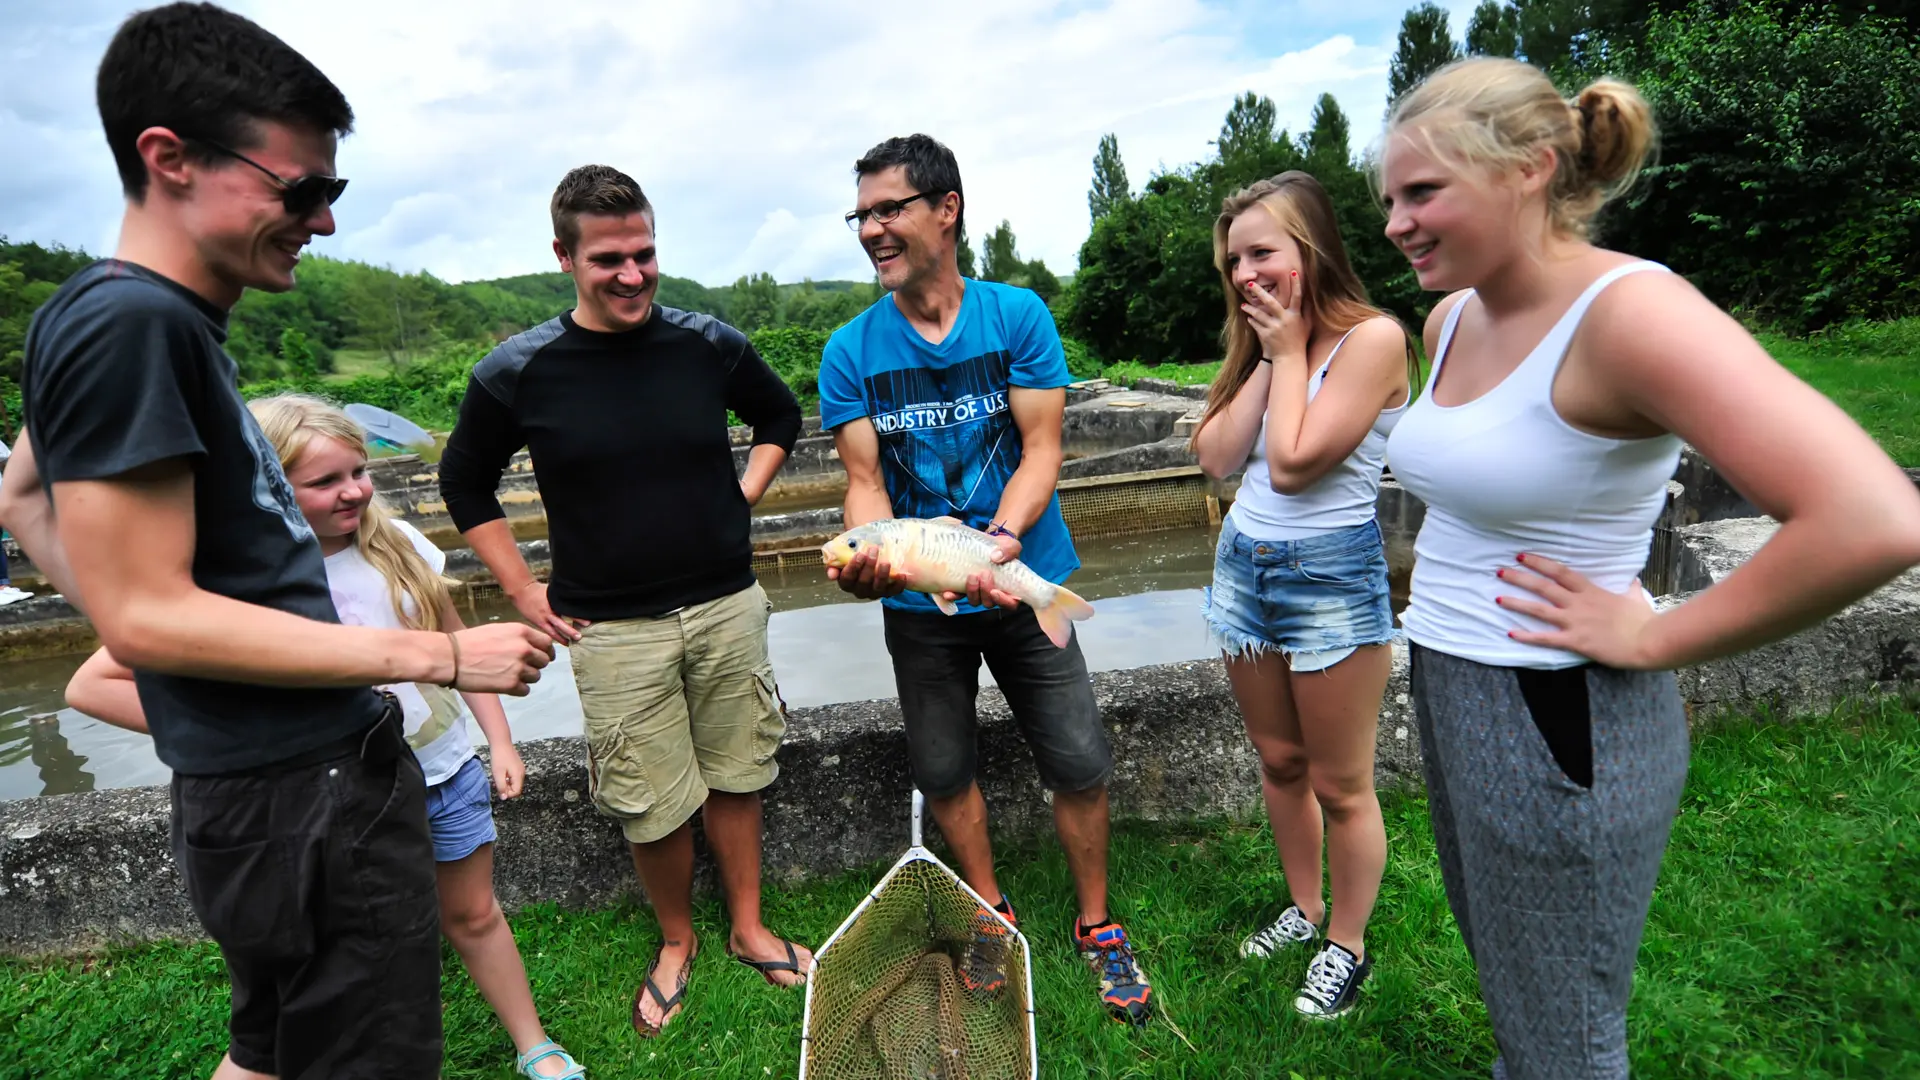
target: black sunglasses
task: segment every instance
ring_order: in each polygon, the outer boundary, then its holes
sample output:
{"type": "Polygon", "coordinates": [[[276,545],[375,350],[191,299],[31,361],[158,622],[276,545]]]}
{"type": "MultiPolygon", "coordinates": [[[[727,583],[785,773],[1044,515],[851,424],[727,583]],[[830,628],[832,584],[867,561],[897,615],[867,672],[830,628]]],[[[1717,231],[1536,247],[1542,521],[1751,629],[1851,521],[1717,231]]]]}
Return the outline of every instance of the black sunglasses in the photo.
{"type": "Polygon", "coordinates": [[[880,202],[865,210],[857,210],[846,213],[845,219],[850,229],[857,231],[864,226],[870,216],[883,224],[896,220],[906,206],[916,200],[944,196],[945,192],[922,192],[900,200],[888,200],[880,202]]]}
{"type": "Polygon", "coordinates": [[[310,214],[323,205],[332,205],[340,196],[348,184],[346,179],[318,174],[308,175],[292,182],[232,149],[206,139],[195,139],[194,141],[249,165],[269,177],[281,188],[283,205],[289,214],[300,218],[310,214]]]}

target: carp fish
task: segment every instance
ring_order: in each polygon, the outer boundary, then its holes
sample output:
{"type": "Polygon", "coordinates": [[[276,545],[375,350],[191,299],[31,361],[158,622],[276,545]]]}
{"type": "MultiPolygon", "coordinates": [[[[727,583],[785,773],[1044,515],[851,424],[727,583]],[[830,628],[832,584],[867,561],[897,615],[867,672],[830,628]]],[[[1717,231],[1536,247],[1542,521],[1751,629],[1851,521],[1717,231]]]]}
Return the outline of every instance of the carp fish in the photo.
{"type": "Polygon", "coordinates": [[[939,609],[950,616],[959,612],[956,603],[940,594],[947,591],[964,594],[969,576],[978,573],[990,575],[993,587],[1032,607],[1041,627],[1054,646],[1064,648],[1070,640],[1071,621],[1088,619],[1095,613],[1092,605],[1063,586],[1051,583],[1016,558],[996,565],[990,558],[998,546],[991,536],[956,522],[944,520],[894,518],[878,520],[841,533],[821,548],[826,566],[843,569],[859,553],[870,550],[906,579],[905,588],[928,594],[939,609]]]}

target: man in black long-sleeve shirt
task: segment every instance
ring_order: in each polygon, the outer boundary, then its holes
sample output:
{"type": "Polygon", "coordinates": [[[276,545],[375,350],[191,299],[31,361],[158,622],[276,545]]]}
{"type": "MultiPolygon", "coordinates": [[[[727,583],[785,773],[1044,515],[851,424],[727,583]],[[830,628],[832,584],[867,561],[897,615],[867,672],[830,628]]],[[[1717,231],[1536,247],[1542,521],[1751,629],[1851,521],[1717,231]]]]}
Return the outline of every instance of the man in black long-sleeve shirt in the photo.
{"type": "Polygon", "coordinates": [[[759,914],[761,790],[774,779],[786,715],[767,654],[768,600],[751,570],[750,511],[790,452],[800,430],[801,412],[792,392],[738,331],[710,317],[653,304],[658,278],[651,206],[633,179],[605,166],[584,166],[568,173],[552,199],[556,255],[577,286],[576,309],[504,342],[476,366],[440,468],[441,490],[452,519],[529,622],[569,642],[589,753],[589,791],[599,811],[619,820],[663,931],[663,944],[635,995],[631,1017],[636,1032],[651,1037],[676,1013],[696,944],[691,921],[692,814],[702,808],[733,922],[727,951],[752,964],[778,986],[802,982],[810,955],[766,929],[759,914]],[[528,447],[548,520],[552,559],[551,586],[532,578],[495,495],[502,473],[521,447],[528,447]],[[752,426],[755,436],[746,475],[736,480],[727,428],[729,408],[752,426]]]}

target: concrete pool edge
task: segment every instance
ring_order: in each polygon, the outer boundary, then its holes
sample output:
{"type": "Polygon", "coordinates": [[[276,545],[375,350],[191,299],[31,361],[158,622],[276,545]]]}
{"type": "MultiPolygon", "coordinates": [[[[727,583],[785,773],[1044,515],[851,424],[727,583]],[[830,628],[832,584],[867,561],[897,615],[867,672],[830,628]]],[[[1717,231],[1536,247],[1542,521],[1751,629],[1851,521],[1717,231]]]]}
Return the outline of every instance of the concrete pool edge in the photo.
{"type": "MultiPolygon", "coordinates": [[[[110,943],[201,936],[169,856],[166,790],[153,786],[0,802],[0,946],[13,955],[68,951],[110,943]]],[[[789,739],[781,751],[782,777],[767,793],[765,863],[768,882],[783,886],[895,857],[902,848],[908,790],[897,706],[890,698],[793,710],[789,739]]],[[[1218,660],[1102,672],[1092,676],[1119,762],[1111,790],[1115,819],[1168,821],[1258,814],[1258,773],[1218,660]]],[[[1912,572],[1822,624],[1775,645],[1679,671],[1680,690],[1694,717],[1765,706],[1780,713],[1819,708],[1848,698],[1920,685],[1920,572],[1912,572]]],[[[605,905],[638,892],[619,834],[587,802],[581,740],[561,737],[524,744],[529,794],[495,807],[501,836],[496,887],[509,910],[542,900],[576,908],[605,905]]],[[[1049,829],[1046,801],[998,691],[981,694],[981,778],[998,830],[1009,835],[1032,836],[1049,829]]],[[[1677,529],[1694,589],[1720,579],[1751,556],[1775,528],[1768,520],[1731,520],[1677,529]]],[[[1419,787],[1419,749],[1407,697],[1405,652],[1399,651],[1379,722],[1379,780],[1383,786],[1419,787]]]]}

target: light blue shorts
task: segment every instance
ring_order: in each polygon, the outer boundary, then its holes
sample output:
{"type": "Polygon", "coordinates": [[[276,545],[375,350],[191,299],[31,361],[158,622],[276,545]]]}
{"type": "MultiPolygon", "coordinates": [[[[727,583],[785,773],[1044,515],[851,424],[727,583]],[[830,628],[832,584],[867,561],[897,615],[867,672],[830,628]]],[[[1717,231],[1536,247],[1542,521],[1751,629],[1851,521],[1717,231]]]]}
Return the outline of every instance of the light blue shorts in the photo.
{"type": "Polygon", "coordinates": [[[1295,672],[1326,670],[1351,655],[1357,648],[1389,642],[1395,638],[1383,541],[1377,521],[1297,540],[1260,540],[1241,533],[1228,518],[1217,548],[1213,583],[1203,593],[1203,608],[1213,643],[1231,657],[1248,658],[1262,652],[1279,652],[1295,672]]]}
{"type": "Polygon", "coordinates": [[[426,808],[436,862],[453,862],[466,858],[483,845],[496,841],[497,835],[491,811],[491,787],[488,773],[478,756],[470,759],[451,777],[426,791],[426,808]]]}

